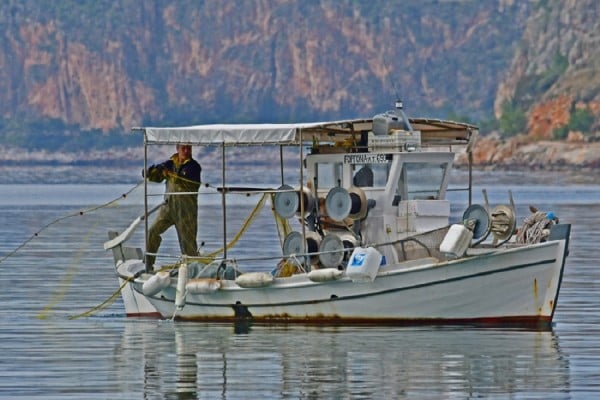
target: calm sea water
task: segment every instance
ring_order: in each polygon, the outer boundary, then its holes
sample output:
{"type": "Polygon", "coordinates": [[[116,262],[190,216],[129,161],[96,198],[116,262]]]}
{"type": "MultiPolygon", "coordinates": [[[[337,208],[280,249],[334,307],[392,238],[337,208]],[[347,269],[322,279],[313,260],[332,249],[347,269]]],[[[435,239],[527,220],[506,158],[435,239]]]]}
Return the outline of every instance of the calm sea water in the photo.
{"type": "MultiPolygon", "coordinates": [[[[112,255],[102,249],[107,229],[123,230],[141,211],[139,189],[124,197],[137,178],[137,171],[113,172],[82,170],[61,178],[45,170],[24,171],[18,168],[0,183],[0,398],[55,399],[219,398],[228,399],[283,398],[298,399],[463,399],[468,398],[583,399],[600,397],[600,258],[598,254],[600,210],[600,186],[565,177],[558,185],[552,176],[532,177],[505,173],[498,177],[483,175],[474,200],[481,203],[480,189],[486,187],[491,204],[508,204],[508,190],[512,189],[520,225],[530,204],[556,213],[563,222],[573,223],[571,247],[553,328],[547,332],[501,329],[476,329],[460,327],[414,327],[242,326],[124,318],[120,297],[88,316],[77,316],[107,301],[118,287],[113,271],[112,255]],[[121,196],[111,207],[94,208],[121,196]]],[[[207,222],[216,212],[219,201],[204,194],[201,200],[201,238],[209,249],[217,247],[222,234],[207,222]]],[[[266,229],[270,209],[265,211],[240,243],[276,253],[266,229]]],[[[239,216],[244,216],[258,198],[233,199],[239,203],[239,216]]],[[[165,239],[165,248],[177,248],[173,234],[165,239]]],[[[453,215],[457,218],[465,207],[453,206],[453,215]]],[[[141,243],[140,231],[130,241],[141,243]]],[[[237,228],[232,221],[231,235],[237,228]]]]}

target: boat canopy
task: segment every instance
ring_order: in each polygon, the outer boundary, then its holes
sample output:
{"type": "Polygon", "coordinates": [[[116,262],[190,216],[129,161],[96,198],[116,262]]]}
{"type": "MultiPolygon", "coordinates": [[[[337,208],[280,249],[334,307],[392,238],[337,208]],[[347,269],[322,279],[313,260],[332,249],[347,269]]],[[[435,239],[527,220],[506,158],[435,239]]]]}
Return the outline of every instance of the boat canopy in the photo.
{"type": "MultiPolygon", "coordinates": [[[[373,119],[354,119],[326,122],[318,122],[283,124],[217,124],[176,127],[156,127],[134,128],[133,131],[144,131],[146,144],[174,144],[181,143],[193,145],[222,145],[229,146],[252,145],[296,145],[317,141],[321,143],[339,143],[351,141],[357,141],[362,133],[372,131],[373,119]]],[[[409,118],[410,122],[414,130],[421,132],[421,142],[422,146],[451,145],[469,145],[478,130],[477,126],[458,122],[435,119],[417,118],[409,118]]]]}

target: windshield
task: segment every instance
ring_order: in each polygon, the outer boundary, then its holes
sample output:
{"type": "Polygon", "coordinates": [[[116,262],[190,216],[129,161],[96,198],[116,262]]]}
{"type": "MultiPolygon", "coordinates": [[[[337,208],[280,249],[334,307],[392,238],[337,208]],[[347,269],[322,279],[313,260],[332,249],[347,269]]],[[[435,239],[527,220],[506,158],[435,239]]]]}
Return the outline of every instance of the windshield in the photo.
{"type": "Polygon", "coordinates": [[[404,199],[410,200],[419,199],[439,199],[442,182],[447,168],[447,163],[404,163],[398,187],[398,193],[404,199]]]}
{"type": "Polygon", "coordinates": [[[336,163],[320,163],[316,164],[316,174],[317,184],[319,188],[329,188],[334,187],[341,186],[342,174],[342,163],[338,162],[336,163]]]}

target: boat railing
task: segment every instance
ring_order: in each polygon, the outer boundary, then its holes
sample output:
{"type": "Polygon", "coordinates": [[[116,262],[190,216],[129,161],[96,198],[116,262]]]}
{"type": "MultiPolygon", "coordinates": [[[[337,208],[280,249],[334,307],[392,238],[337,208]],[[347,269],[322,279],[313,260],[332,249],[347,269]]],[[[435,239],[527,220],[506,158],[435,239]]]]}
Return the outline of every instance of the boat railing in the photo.
{"type": "MultiPolygon", "coordinates": [[[[196,257],[168,255],[162,254],[160,255],[175,262],[163,268],[167,269],[175,269],[183,263],[198,263],[206,265],[216,263],[238,267],[243,264],[258,261],[272,261],[267,270],[276,276],[279,269],[285,261],[296,267],[296,273],[309,272],[312,268],[308,260],[321,255],[344,253],[344,260],[338,268],[343,269],[351,254],[358,246],[332,250],[278,255],[256,256],[215,257],[213,258],[201,255],[196,257]]],[[[450,227],[445,227],[397,240],[378,243],[370,243],[360,247],[372,247],[378,249],[388,246],[395,246],[399,255],[398,263],[420,259],[445,259],[439,251],[439,245],[450,227]]],[[[253,268],[243,272],[249,272],[257,270],[253,268]]]]}

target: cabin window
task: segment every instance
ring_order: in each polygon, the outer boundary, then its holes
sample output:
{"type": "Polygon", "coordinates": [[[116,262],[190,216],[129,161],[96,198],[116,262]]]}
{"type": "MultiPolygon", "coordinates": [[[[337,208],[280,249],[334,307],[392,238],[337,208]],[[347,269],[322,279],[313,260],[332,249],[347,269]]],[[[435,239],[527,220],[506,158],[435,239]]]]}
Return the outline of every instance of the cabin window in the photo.
{"type": "Polygon", "coordinates": [[[319,188],[328,188],[340,186],[342,185],[342,163],[317,163],[316,166],[316,176],[317,184],[319,188]]]}
{"type": "Polygon", "coordinates": [[[428,199],[439,199],[439,195],[441,187],[447,168],[447,163],[404,163],[401,173],[397,190],[397,195],[403,200],[428,199]]]}
{"type": "Polygon", "coordinates": [[[382,163],[380,164],[353,164],[352,167],[353,185],[360,187],[382,187],[386,186],[389,173],[390,163],[382,163]]]}

